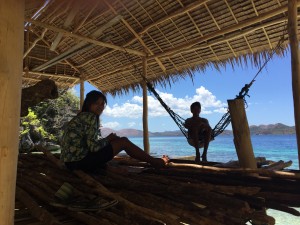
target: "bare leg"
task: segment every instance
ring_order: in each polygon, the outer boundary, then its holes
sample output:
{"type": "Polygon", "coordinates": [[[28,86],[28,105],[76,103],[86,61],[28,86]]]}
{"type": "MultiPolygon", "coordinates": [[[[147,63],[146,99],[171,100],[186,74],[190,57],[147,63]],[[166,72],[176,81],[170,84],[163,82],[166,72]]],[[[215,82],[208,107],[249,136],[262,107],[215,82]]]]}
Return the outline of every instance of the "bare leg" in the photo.
{"type": "Polygon", "coordinates": [[[202,160],[206,162],[207,160],[207,152],[210,140],[211,140],[211,135],[212,129],[209,127],[208,126],[205,130],[204,144],[204,148],[202,156],[202,160]]]}
{"type": "Polygon", "coordinates": [[[166,165],[164,164],[167,164],[169,160],[168,158],[164,156],[164,157],[160,159],[154,158],[149,155],[146,153],[140,148],[131,142],[128,138],[124,137],[120,137],[122,138],[117,138],[112,141],[111,142],[111,143],[113,150],[114,155],[117,155],[120,151],[124,150],[127,154],[133,158],[138,159],[138,160],[150,163],[152,166],[157,167],[162,167],[166,165]]]}
{"type": "Polygon", "coordinates": [[[200,162],[200,153],[199,138],[199,127],[197,127],[195,126],[190,129],[191,138],[193,139],[193,145],[195,149],[196,153],[195,162],[200,162]]]}

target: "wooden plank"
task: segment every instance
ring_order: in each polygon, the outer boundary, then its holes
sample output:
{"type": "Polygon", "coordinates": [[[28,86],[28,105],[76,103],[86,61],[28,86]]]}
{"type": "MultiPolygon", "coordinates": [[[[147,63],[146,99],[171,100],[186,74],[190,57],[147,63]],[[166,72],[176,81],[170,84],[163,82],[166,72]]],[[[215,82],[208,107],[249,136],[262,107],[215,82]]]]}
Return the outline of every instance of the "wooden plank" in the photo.
{"type": "Polygon", "coordinates": [[[300,61],[299,52],[299,46],[298,33],[297,26],[298,28],[297,13],[297,3],[298,1],[293,0],[289,0],[288,3],[288,30],[290,43],[291,55],[292,82],[293,97],[294,103],[294,113],[295,121],[296,135],[298,151],[298,156],[299,168],[300,170],[300,66],[299,59],[300,61]]]}
{"type": "Polygon", "coordinates": [[[0,134],[0,217],[1,225],[10,225],[14,223],[15,194],[18,154],[19,130],[21,98],[22,73],[24,41],[24,1],[14,0],[9,1],[0,1],[0,127],[1,125],[0,134]]]}

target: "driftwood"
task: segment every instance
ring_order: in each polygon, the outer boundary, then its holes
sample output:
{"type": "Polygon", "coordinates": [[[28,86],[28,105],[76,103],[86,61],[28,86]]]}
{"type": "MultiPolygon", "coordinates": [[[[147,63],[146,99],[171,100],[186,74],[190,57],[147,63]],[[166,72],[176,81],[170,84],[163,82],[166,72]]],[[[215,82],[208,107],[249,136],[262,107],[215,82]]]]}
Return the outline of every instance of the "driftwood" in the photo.
{"type": "Polygon", "coordinates": [[[254,175],[252,174],[257,174],[270,177],[280,178],[291,179],[295,179],[300,180],[300,173],[298,174],[291,172],[276,171],[261,169],[257,169],[237,168],[218,168],[216,167],[199,165],[189,164],[170,163],[169,162],[168,167],[183,168],[191,168],[198,169],[203,171],[205,170],[212,173],[214,172],[233,173],[238,173],[249,174],[254,175]]]}
{"type": "MultiPolygon", "coordinates": [[[[108,168],[95,176],[88,175],[80,171],[69,172],[58,158],[58,155],[54,155],[46,150],[44,155],[38,154],[26,155],[20,153],[17,182],[18,186],[28,193],[33,199],[59,221],[71,221],[67,224],[128,224],[136,225],[143,224],[147,225],[176,224],[182,223],[191,224],[225,224],[231,225],[244,224],[249,220],[255,221],[255,224],[274,224],[274,219],[266,214],[265,208],[273,208],[296,215],[300,213],[290,207],[298,204],[300,181],[296,179],[261,177],[253,177],[237,172],[231,173],[205,170],[186,167],[182,168],[176,167],[170,167],[158,170],[147,167],[142,173],[130,172],[126,171],[127,166],[119,166],[120,159],[115,160],[108,168]],[[96,213],[71,212],[66,209],[55,208],[49,205],[49,201],[62,184],[64,182],[69,182],[74,187],[76,195],[81,195],[85,198],[101,197],[105,200],[116,199],[120,202],[112,208],[96,213]],[[110,170],[111,166],[115,170],[110,170]]],[[[21,202],[17,201],[21,211],[26,212],[21,202]]],[[[21,225],[22,214],[18,214],[19,222],[15,225],[21,225]]],[[[28,213],[23,215],[28,218],[28,213]]],[[[41,147],[40,150],[45,150],[41,147]]]]}
{"type": "Polygon", "coordinates": [[[292,165],[292,161],[291,160],[286,162],[285,162],[281,160],[279,161],[264,167],[264,169],[273,170],[281,170],[288,167],[292,165]]]}
{"type": "Polygon", "coordinates": [[[30,211],[34,217],[35,217],[46,224],[57,225],[61,225],[63,224],[58,221],[57,221],[55,217],[46,210],[40,207],[39,206],[29,194],[21,188],[17,186],[16,189],[16,198],[22,202],[30,211]]]}
{"type": "Polygon", "coordinates": [[[45,100],[46,99],[54,99],[58,97],[58,92],[57,87],[54,81],[52,80],[47,79],[39,82],[33,86],[26,88],[22,89],[21,110],[21,117],[27,115],[28,113],[28,108],[34,106],[39,103],[45,100]]]}

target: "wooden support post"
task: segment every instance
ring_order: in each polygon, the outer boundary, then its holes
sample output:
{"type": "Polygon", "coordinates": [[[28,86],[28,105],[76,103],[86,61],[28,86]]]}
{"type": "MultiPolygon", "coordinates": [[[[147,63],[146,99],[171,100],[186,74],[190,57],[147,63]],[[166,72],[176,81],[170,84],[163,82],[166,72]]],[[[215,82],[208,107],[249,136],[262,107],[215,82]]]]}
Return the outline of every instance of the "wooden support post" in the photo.
{"type": "Polygon", "coordinates": [[[84,82],[85,82],[84,77],[81,77],[80,80],[80,104],[79,108],[80,106],[79,110],[81,110],[83,105],[84,99],[84,91],[85,93],[84,82]]]}
{"type": "Polygon", "coordinates": [[[300,61],[299,52],[298,27],[297,14],[297,1],[295,0],[289,0],[288,3],[288,30],[290,43],[291,55],[292,82],[293,97],[294,103],[294,110],[295,124],[297,141],[298,151],[298,156],[299,168],[300,170],[300,64],[299,59],[300,61]]]}
{"type": "Polygon", "coordinates": [[[24,1],[14,0],[8,1],[0,1],[0,128],[0,215],[1,225],[14,225],[15,192],[16,186],[17,162],[18,158],[19,127],[20,119],[22,77],[23,57],[24,33],[24,1]]]}
{"type": "Polygon", "coordinates": [[[243,99],[236,99],[232,100],[228,100],[229,109],[231,117],[231,120],[234,137],[234,141],[239,161],[240,167],[247,168],[255,169],[257,168],[256,161],[254,155],[250,136],[250,132],[246,114],[245,110],[244,101],[243,99]]]}
{"type": "MultiPolygon", "coordinates": [[[[149,136],[148,123],[148,107],[147,90],[147,86],[145,82],[143,84],[143,135],[144,147],[144,151],[149,154],[150,152],[149,136]]],[[[147,60],[145,56],[143,59],[143,76],[146,77],[147,77],[147,60]]]]}

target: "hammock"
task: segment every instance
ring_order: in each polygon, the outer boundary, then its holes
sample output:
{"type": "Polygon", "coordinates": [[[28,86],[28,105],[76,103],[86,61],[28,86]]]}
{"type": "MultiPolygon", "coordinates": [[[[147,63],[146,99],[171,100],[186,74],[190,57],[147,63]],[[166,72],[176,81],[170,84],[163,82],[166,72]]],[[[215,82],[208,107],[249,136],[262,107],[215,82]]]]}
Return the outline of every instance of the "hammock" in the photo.
{"type": "MultiPolygon", "coordinates": [[[[134,69],[138,72],[143,79],[147,86],[149,91],[153,94],[169,114],[174,121],[177,125],[185,137],[188,138],[188,132],[184,125],[185,121],[186,120],[172,110],[162,99],[156,91],[150,82],[144,77],[139,69],[137,69],[136,65],[134,65],[134,69]]],[[[254,82],[256,78],[271,59],[276,52],[278,50],[282,48],[282,44],[284,40],[284,34],[281,39],[278,42],[276,46],[262,65],[261,64],[258,71],[250,83],[245,85],[241,90],[238,95],[236,95],[235,99],[244,99],[245,103],[247,107],[247,103],[245,99],[246,96],[250,97],[248,94],[250,88],[254,82]]],[[[224,131],[231,121],[231,117],[229,112],[227,109],[227,112],[223,115],[219,121],[212,130],[211,139],[212,140],[224,131]]],[[[132,61],[128,53],[125,50],[127,59],[132,62],[132,61]]]]}
{"type": "MultiPolygon", "coordinates": [[[[165,109],[177,125],[185,137],[188,138],[188,132],[184,125],[185,121],[186,120],[172,110],[161,98],[149,81],[142,75],[141,74],[139,70],[138,71],[144,80],[145,81],[149,91],[154,94],[154,95],[160,103],[165,109]]],[[[247,107],[247,103],[245,99],[246,96],[250,97],[248,94],[250,88],[254,82],[256,78],[271,59],[278,49],[282,48],[282,44],[284,40],[284,34],[281,39],[278,42],[276,46],[268,57],[262,65],[260,65],[259,69],[254,77],[249,84],[245,84],[245,85],[241,90],[238,95],[236,95],[235,99],[244,99],[245,103],[247,107]]],[[[212,140],[224,131],[231,121],[231,117],[229,112],[227,109],[227,112],[223,115],[219,121],[212,130],[211,139],[212,140]]]]}
{"type": "MultiPolygon", "coordinates": [[[[145,81],[149,91],[155,96],[160,103],[165,109],[166,110],[177,125],[185,137],[188,138],[188,132],[184,125],[185,121],[186,120],[172,110],[162,99],[151,84],[145,79],[145,81]]],[[[213,129],[212,132],[211,136],[212,140],[217,136],[223,132],[230,123],[231,119],[229,111],[227,111],[213,129]]],[[[250,83],[245,85],[241,90],[235,99],[244,99],[245,101],[245,96],[248,96],[248,93],[249,89],[255,80],[253,79],[250,83]]]]}

